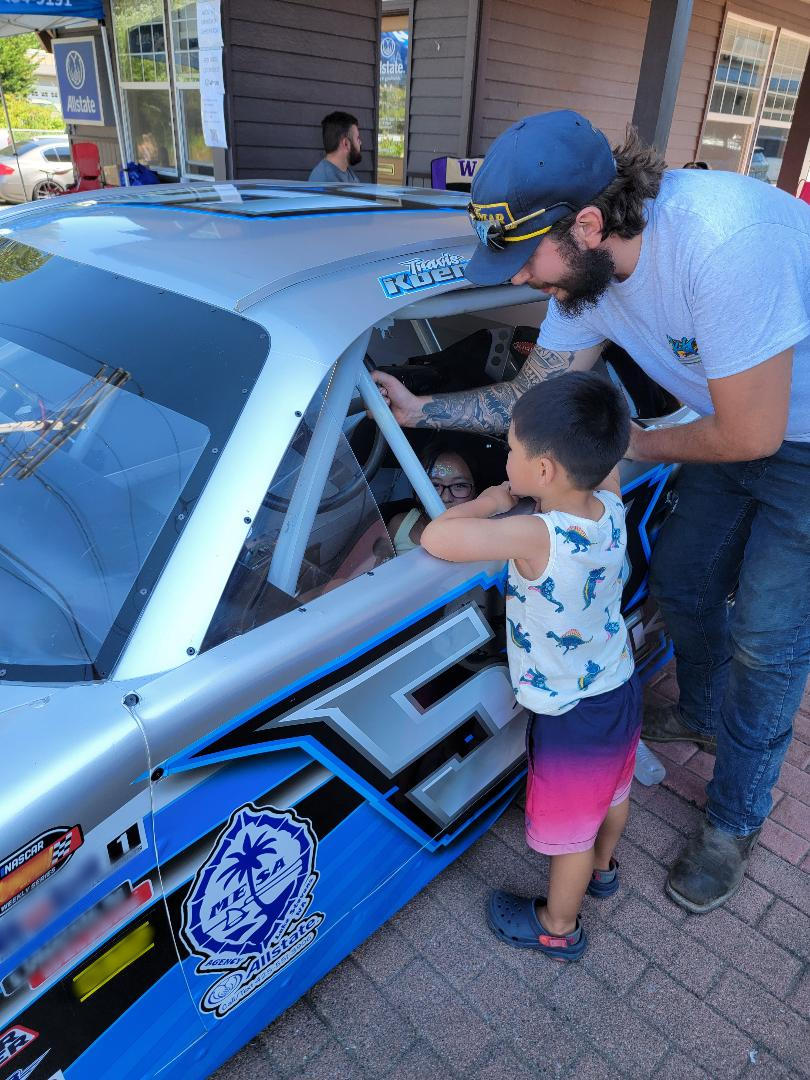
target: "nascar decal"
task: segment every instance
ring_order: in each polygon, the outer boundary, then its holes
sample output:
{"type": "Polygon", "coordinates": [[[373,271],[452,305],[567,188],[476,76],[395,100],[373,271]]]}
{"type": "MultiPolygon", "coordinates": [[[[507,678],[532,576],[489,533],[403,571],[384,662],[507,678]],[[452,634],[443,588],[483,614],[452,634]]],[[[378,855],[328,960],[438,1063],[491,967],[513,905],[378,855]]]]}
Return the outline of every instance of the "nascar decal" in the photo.
{"type": "Polygon", "coordinates": [[[0,916],[31,890],[66,864],[72,855],[84,843],[80,825],[54,827],[42,833],[5,858],[0,861],[0,916]]]}
{"type": "Polygon", "coordinates": [[[262,986],[313,943],[325,915],[319,912],[308,913],[319,874],[315,869],[317,842],[309,821],[298,817],[294,811],[256,806],[249,803],[236,810],[196,875],[183,906],[182,937],[192,952],[201,957],[196,973],[223,972],[222,977],[210,986],[199,1003],[202,1010],[221,1018],[262,986]]]}
{"type": "Polygon", "coordinates": [[[463,280],[465,267],[468,261],[464,256],[444,252],[440,256],[429,259],[416,259],[408,263],[402,272],[383,276],[378,279],[383,292],[387,298],[392,299],[418,291],[443,285],[453,281],[463,280]]]}
{"type": "Polygon", "coordinates": [[[4,1066],[29,1045],[38,1038],[39,1033],[21,1025],[16,1025],[9,1028],[0,1035],[0,1069],[4,1066]]]}

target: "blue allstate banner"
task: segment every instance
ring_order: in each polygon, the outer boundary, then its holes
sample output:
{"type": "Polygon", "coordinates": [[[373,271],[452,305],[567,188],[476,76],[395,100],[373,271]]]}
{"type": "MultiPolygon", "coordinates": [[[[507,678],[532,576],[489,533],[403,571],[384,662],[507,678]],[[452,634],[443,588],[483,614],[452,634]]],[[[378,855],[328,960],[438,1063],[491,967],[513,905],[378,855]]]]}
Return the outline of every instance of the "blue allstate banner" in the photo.
{"type": "Polygon", "coordinates": [[[100,19],[104,18],[102,0],[0,0],[0,16],[8,14],[15,15],[43,16],[47,18],[64,17],[95,19],[100,19]]]}

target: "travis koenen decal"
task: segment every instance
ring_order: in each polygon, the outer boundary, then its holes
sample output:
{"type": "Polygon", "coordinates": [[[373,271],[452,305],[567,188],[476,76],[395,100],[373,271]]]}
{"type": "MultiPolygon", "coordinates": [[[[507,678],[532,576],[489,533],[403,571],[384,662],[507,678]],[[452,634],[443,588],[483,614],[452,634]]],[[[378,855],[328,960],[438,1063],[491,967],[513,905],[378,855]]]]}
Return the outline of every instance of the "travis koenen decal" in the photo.
{"type": "Polygon", "coordinates": [[[67,863],[72,855],[83,843],[81,826],[53,827],[43,832],[0,861],[0,916],[35,887],[48,878],[67,863]]]}
{"type": "Polygon", "coordinates": [[[325,916],[320,912],[307,914],[319,875],[315,868],[317,841],[309,821],[298,817],[293,810],[280,810],[247,804],[235,810],[209,855],[197,873],[183,905],[181,934],[190,951],[203,958],[196,968],[197,974],[220,971],[224,975],[208,988],[200,1002],[201,1009],[222,1018],[311,945],[325,916]]]}
{"type": "Polygon", "coordinates": [[[445,252],[436,257],[427,259],[419,258],[407,263],[403,272],[383,276],[378,278],[381,287],[386,297],[392,299],[414,292],[464,279],[464,268],[469,260],[464,256],[445,252]]]}

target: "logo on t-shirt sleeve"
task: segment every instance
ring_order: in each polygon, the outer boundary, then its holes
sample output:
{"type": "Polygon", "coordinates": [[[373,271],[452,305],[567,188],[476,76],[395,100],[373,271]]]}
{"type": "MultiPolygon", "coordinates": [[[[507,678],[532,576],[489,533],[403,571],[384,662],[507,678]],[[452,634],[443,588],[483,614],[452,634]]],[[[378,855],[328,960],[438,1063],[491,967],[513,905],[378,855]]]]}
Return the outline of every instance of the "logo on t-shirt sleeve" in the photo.
{"type": "Polygon", "coordinates": [[[668,341],[676,358],[684,364],[689,365],[696,364],[701,362],[698,345],[694,337],[683,337],[676,339],[668,335],[667,336],[668,341]]]}

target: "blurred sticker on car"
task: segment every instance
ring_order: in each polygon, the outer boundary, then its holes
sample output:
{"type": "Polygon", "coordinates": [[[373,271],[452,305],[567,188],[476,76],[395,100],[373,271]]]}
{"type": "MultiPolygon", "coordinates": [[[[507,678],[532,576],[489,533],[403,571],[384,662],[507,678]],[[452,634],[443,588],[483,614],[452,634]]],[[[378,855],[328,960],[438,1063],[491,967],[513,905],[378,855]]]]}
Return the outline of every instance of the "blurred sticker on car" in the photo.
{"type": "Polygon", "coordinates": [[[15,1025],[0,1034],[0,1069],[4,1066],[39,1037],[39,1033],[21,1025],[15,1025]]]}
{"type": "Polygon", "coordinates": [[[53,827],[43,832],[0,861],[0,916],[34,888],[50,877],[65,865],[83,842],[81,826],[75,825],[53,827]]]}

